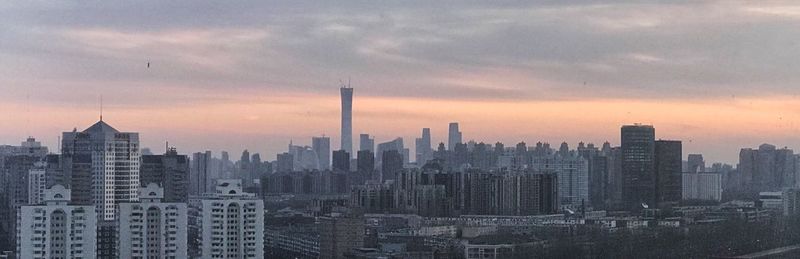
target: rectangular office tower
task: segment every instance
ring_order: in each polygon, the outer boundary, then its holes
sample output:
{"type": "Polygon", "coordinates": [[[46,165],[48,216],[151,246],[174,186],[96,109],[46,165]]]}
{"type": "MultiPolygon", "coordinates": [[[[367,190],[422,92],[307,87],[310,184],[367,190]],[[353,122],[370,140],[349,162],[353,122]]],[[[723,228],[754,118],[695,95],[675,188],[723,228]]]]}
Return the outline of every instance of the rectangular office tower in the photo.
{"type": "Polygon", "coordinates": [[[165,154],[161,155],[141,155],[140,179],[140,183],[142,187],[146,186],[151,183],[155,183],[164,188],[164,196],[163,198],[165,202],[177,202],[188,203],[190,183],[189,185],[190,171],[189,157],[185,155],[179,155],[175,148],[169,148],[165,154]]]}
{"type": "MultiPolygon", "coordinates": [[[[132,133],[120,132],[101,120],[83,131],[64,132],[62,140],[62,153],[72,166],[66,169],[73,178],[71,183],[72,193],[79,195],[89,194],[91,203],[95,206],[101,219],[111,221],[115,220],[116,206],[123,202],[134,202],[138,200],[140,157],[138,133],[132,133]],[[90,175],[81,175],[84,173],[90,173],[90,175]]],[[[74,197],[80,203],[87,197],[74,197]]]]}
{"type": "Polygon", "coordinates": [[[634,125],[626,125],[621,128],[621,142],[622,190],[622,196],[625,207],[629,209],[642,209],[642,208],[656,205],[656,188],[655,157],[655,131],[654,127],[647,125],[636,124],[634,125]]]}
{"type": "Polygon", "coordinates": [[[330,138],[325,136],[320,137],[312,137],[312,147],[313,151],[317,154],[319,165],[318,169],[322,170],[326,170],[330,169],[331,163],[331,155],[330,142],[330,138]]]}
{"type": "Polygon", "coordinates": [[[449,124],[448,137],[448,150],[452,151],[453,150],[455,149],[456,144],[461,143],[462,143],[462,132],[459,131],[459,125],[457,122],[453,122],[449,124]]]}
{"type": "Polygon", "coordinates": [[[163,189],[155,183],[150,183],[145,187],[141,188],[139,194],[140,203],[126,203],[120,204],[119,226],[119,258],[162,258],[169,259],[188,258],[187,222],[188,218],[186,203],[179,203],[161,202],[165,194],[163,189]]]}
{"type": "Polygon", "coordinates": [[[341,145],[340,149],[345,151],[349,154],[353,154],[352,143],[352,108],[353,88],[350,88],[348,84],[348,86],[343,86],[340,88],[341,100],[341,145]]]}
{"type": "Polygon", "coordinates": [[[96,258],[97,230],[97,217],[94,206],[88,205],[68,205],[70,198],[70,190],[60,185],[54,185],[53,187],[45,191],[44,204],[38,205],[22,206],[18,214],[18,225],[16,254],[18,258],[96,258]]]}
{"type": "Polygon", "coordinates": [[[253,194],[242,192],[241,180],[218,180],[215,193],[210,193],[199,197],[193,198],[191,202],[190,233],[190,240],[199,240],[193,245],[200,245],[195,250],[202,254],[196,255],[190,255],[190,257],[213,258],[264,258],[264,207],[263,202],[253,194]]]}

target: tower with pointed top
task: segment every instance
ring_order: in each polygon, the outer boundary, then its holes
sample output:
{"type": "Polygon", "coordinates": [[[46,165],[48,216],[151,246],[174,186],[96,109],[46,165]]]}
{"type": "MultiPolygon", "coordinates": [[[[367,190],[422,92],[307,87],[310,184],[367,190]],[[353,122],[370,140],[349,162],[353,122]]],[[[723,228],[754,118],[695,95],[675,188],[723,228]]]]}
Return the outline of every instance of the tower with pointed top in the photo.
{"type": "Polygon", "coordinates": [[[340,88],[341,104],[341,148],[339,149],[344,150],[350,154],[353,154],[352,143],[352,105],[353,89],[349,85],[344,85],[340,88]]]}
{"type": "Polygon", "coordinates": [[[62,156],[69,161],[69,181],[73,202],[80,204],[94,204],[101,220],[115,220],[116,205],[123,202],[138,201],[140,151],[138,133],[128,132],[120,132],[102,120],[83,131],[64,132],[62,139],[62,156]]]}

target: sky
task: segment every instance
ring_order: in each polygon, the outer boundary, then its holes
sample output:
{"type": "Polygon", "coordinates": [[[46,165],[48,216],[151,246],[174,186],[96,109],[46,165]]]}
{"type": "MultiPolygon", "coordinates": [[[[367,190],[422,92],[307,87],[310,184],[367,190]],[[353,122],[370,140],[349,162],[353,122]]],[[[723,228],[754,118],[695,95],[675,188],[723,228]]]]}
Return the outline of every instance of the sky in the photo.
{"type": "Polygon", "coordinates": [[[504,144],[548,142],[555,146],[564,141],[575,147],[578,142],[619,144],[619,126],[634,123],[654,124],[657,138],[683,140],[684,154],[702,153],[708,162],[737,163],[739,148],[768,143],[800,150],[800,3],[764,1],[467,1],[408,1],[119,1],[0,1],[0,144],[17,144],[31,135],[55,150],[60,132],[85,129],[99,119],[101,95],[104,121],[122,131],[139,132],[142,144],[159,154],[167,141],[182,153],[228,150],[234,158],[245,148],[271,160],[290,143],[310,145],[312,136],[330,135],[333,149],[339,147],[339,85],[349,80],[355,89],[353,130],[356,148],[359,132],[374,135],[378,143],[400,136],[411,149],[423,126],[431,128],[434,142],[446,141],[448,122],[460,122],[464,139],[504,144]]]}

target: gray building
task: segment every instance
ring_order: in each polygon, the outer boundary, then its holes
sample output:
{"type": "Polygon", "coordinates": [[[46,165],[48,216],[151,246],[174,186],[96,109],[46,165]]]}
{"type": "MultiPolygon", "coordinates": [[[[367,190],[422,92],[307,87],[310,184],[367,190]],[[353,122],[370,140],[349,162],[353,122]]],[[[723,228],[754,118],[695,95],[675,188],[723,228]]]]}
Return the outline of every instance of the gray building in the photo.
{"type": "Polygon", "coordinates": [[[621,151],[622,197],[624,206],[629,209],[639,209],[645,206],[654,206],[656,203],[656,192],[655,188],[656,182],[655,163],[655,131],[654,127],[647,125],[636,124],[623,126],[621,130],[621,151]]]}

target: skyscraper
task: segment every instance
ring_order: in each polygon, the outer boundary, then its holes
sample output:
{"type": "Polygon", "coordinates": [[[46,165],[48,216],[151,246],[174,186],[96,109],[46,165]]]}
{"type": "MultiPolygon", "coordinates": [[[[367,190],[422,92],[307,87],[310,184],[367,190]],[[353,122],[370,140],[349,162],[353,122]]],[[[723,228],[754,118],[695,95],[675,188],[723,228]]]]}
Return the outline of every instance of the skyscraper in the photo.
{"type": "Polygon", "coordinates": [[[312,137],[312,148],[317,155],[320,167],[319,170],[325,170],[330,169],[331,159],[330,138],[325,136],[320,137],[312,137]]]}
{"type": "Polygon", "coordinates": [[[368,150],[374,153],[374,151],[375,145],[373,137],[371,139],[369,134],[360,134],[360,140],[359,142],[360,146],[359,151],[364,150],[368,150]]]}
{"type": "Polygon", "coordinates": [[[138,198],[140,160],[139,145],[139,134],[133,132],[127,133],[118,131],[101,120],[82,132],[73,131],[63,133],[62,142],[62,154],[71,157],[78,157],[83,156],[90,157],[91,171],[91,200],[95,206],[101,219],[110,221],[115,219],[117,204],[124,202],[136,202],[138,198]]]}
{"type": "Polygon", "coordinates": [[[365,173],[369,173],[373,171],[375,167],[375,157],[374,153],[368,150],[362,150],[357,152],[357,168],[358,172],[365,173]]]}
{"type": "Polygon", "coordinates": [[[338,150],[333,152],[333,168],[334,170],[338,170],[346,172],[350,171],[350,154],[347,152],[343,150],[338,150]]]}
{"type": "Polygon", "coordinates": [[[456,144],[461,143],[462,143],[462,132],[459,131],[459,125],[457,122],[453,122],[449,124],[448,145],[448,150],[454,150],[456,144]]]}
{"type": "Polygon", "coordinates": [[[703,158],[702,154],[689,154],[687,160],[687,165],[688,169],[687,172],[692,173],[696,173],[705,172],[705,162],[703,158]]]}
{"type": "Polygon", "coordinates": [[[211,151],[204,152],[200,152],[194,153],[191,163],[190,186],[189,190],[191,195],[201,195],[209,192],[209,175],[211,156],[211,151]]]}
{"type": "Polygon", "coordinates": [[[165,202],[188,202],[190,183],[189,185],[190,171],[189,158],[185,155],[179,155],[175,148],[170,148],[164,155],[144,155],[141,157],[140,178],[140,183],[142,187],[146,186],[151,183],[157,184],[163,188],[164,193],[163,198],[165,202]]]}
{"type": "Polygon", "coordinates": [[[681,200],[681,195],[682,187],[681,183],[682,179],[682,145],[681,141],[671,140],[657,140],[655,143],[655,152],[654,161],[656,173],[656,193],[658,203],[671,202],[677,202],[681,200]]]}
{"type": "Polygon", "coordinates": [[[625,206],[629,209],[639,209],[643,208],[643,204],[647,206],[656,206],[656,193],[655,189],[656,179],[654,160],[655,148],[655,129],[649,125],[634,124],[636,125],[626,125],[621,128],[621,138],[622,194],[622,198],[625,206]]]}
{"type": "Polygon", "coordinates": [[[340,88],[341,102],[341,145],[340,149],[352,154],[352,106],[353,88],[350,88],[348,84],[348,86],[343,86],[340,88]]]}
{"type": "Polygon", "coordinates": [[[432,149],[431,142],[430,128],[422,128],[422,134],[421,138],[417,138],[415,143],[416,155],[415,159],[418,166],[423,166],[428,160],[432,159],[432,155],[433,151],[432,149]]]}

